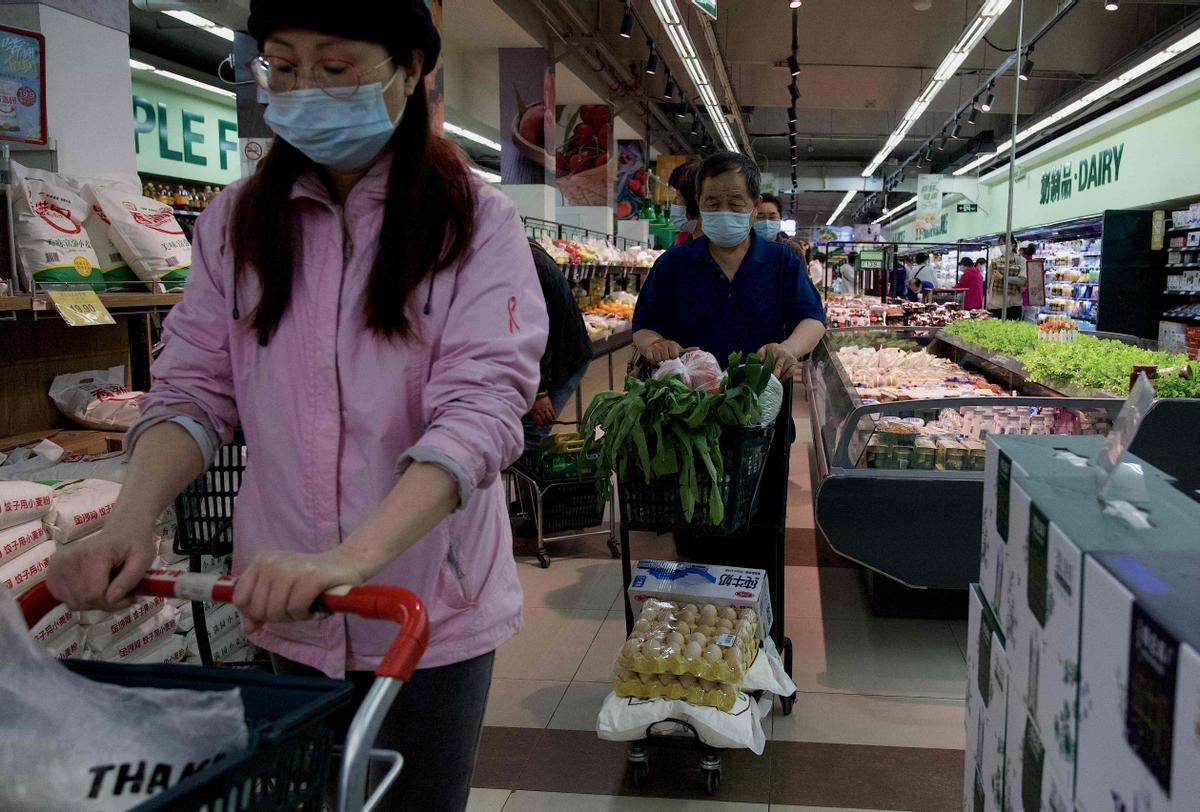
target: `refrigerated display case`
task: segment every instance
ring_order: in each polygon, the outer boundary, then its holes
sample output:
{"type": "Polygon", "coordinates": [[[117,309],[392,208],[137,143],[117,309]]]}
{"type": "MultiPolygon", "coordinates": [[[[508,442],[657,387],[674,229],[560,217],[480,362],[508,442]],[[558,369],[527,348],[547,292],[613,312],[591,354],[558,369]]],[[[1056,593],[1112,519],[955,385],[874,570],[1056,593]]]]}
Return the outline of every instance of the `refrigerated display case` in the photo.
{"type": "MultiPolygon", "coordinates": [[[[979,577],[979,534],[983,497],[983,468],[972,461],[971,449],[944,448],[904,450],[904,439],[886,435],[889,422],[906,420],[915,425],[961,407],[982,407],[983,412],[1014,407],[1043,416],[1044,422],[1034,421],[1033,433],[1094,433],[1116,417],[1124,401],[1104,393],[1028,381],[1024,367],[1014,359],[971,344],[935,328],[884,328],[831,329],[812,354],[804,370],[812,404],[811,422],[816,461],[815,522],[835,552],[866,567],[872,576],[881,575],[912,588],[962,590],[979,577]],[[981,376],[1008,394],[1003,395],[878,402],[863,398],[837,353],[846,346],[922,349],[955,363],[969,374],[981,376]],[[889,453],[886,447],[899,443],[902,449],[889,453]],[[932,465],[924,456],[934,454],[932,465]]],[[[1199,488],[1200,433],[1193,430],[1200,418],[1200,401],[1158,401],[1149,412],[1130,450],[1178,478],[1182,490],[1199,488]]],[[[1100,335],[1144,346],[1152,342],[1111,334],[1100,335]]],[[[1013,425],[1005,430],[1023,433],[1026,428],[1013,425]]]]}

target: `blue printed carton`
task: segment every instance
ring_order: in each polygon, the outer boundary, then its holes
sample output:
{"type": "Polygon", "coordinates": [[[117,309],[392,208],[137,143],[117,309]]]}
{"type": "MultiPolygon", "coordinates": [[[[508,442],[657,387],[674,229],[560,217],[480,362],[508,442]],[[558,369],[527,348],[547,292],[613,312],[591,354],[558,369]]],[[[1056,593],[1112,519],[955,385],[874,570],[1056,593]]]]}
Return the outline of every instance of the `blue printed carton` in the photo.
{"type": "Polygon", "coordinates": [[[758,637],[763,640],[769,633],[774,619],[766,571],[759,569],[671,561],[641,560],[636,563],[628,591],[630,601],[636,615],[641,604],[650,598],[683,603],[707,604],[753,608],[759,616],[758,637]]]}

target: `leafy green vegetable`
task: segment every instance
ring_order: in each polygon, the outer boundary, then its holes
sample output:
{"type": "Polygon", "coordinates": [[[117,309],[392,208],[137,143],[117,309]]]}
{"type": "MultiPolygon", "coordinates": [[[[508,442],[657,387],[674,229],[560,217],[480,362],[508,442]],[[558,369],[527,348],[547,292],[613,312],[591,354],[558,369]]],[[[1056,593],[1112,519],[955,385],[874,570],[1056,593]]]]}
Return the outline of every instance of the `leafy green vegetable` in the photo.
{"type": "Polygon", "coordinates": [[[1186,355],[1147,350],[1112,339],[1102,339],[1082,334],[1072,341],[1054,342],[1038,340],[1036,326],[1027,322],[992,320],[964,320],[950,324],[945,331],[970,342],[1015,358],[1025,366],[1030,380],[1051,385],[1059,381],[1067,381],[1080,386],[1101,390],[1122,397],[1128,392],[1129,377],[1135,365],[1151,365],[1163,368],[1189,366],[1192,372],[1190,380],[1175,374],[1162,375],[1153,381],[1157,396],[1164,398],[1200,398],[1200,363],[1189,361],[1186,355]]]}
{"type": "Polygon", "coordinates": [[[762,414],[758,400],[769,383],[774,365],[773,355],[768,353],[766,359],[735,353],[730,356],[726,377],[718,393],[689,390],[677,374],[649,382],[627,377],[623,393],[607,392],[597,395],[587,409],[581,429],[582,436],[591,439],[584,451],[598,450],[596,469],[598,495],[607,499],[607,481],[614,472],[621,478],[640,476],[645,484],[653,478],[677,477],[681,509],[686,521],[691,521],[700,496],[701,471],[707,479],[709,519],[716,526],[724,520],[725,510],[721,487],[724,464],[720,443],[723,427],[749,425],[762,414]]]}

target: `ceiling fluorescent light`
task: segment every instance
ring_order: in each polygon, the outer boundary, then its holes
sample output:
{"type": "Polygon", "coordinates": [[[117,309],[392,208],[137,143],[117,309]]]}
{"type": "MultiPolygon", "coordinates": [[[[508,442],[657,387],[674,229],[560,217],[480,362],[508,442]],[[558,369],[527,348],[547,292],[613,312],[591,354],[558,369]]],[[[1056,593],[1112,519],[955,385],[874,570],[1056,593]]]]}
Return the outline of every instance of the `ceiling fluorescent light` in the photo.
{"type": "Polygon", "coordinates": [[[169,71],[156,69],[155,74],[187,85],[232,98],[236,98],[236,94],[232,91],[228,90],[169,71]]]}
{"type": "Polygon", "coordinates": [[[496,152],[501,152],[501,144],[493,140],[472,131],[449,122],[447,122],[443,125],[445,131],[456,135],[484,146],[496,152]]]}
{"type": "Polygon", "coordinates": [[[651,0],[651,4],[657,14],[664,25],[679,25],[682,21],[674,0],[651,0]]]}
{"type": "Polygon", "coordinates": [[[152,71],[156,70],[155,66],[131,58],[129,61],[130,68],[135,70],[152,71]]]}
{"type": "Polygon", "coordinates": [[[856,190],[852,189],[846,192],[843,198],[835,210],[826,223],[827,226],[831,226],[837,219],[852,199],[856,193],[856,190]]]}
{"type": "Polygon", "coordinates": [[[501,176],[472,165],[470,168],[472,172],[479,176],[489,183],[499,183],[501,180],[501,176]]]}
{"type": "Polygon", "coordinates": [[[230,29],[219,25],[203,17],[188,11],[164,11],[163,13],[173,18],[230,42],[234,41],[234,32],[230,29]]]}
{"type": "Polygon", "coordinates": [[[707,78],[698,60],[694,59],[684,59],[683,62],[685,69],[693,83],[698,87],[703,84],[707,84],[707,78]]]}
{"type": "Polygon", "coordinates": [[[679,56],[683,60],[695,60],[697,57],[692,43],[689,36],[687,36],[685,29],[679,26],[666,26],[667,35],[669,40],[679,56]]]}
{"type": "Polygon", "coordinates": [[[909,207],[916,204],[917,196],[913,195],[910,199],[899,205],[885,212],[871,223],[878,224],[887,219],[894,217],[909,207]]]}

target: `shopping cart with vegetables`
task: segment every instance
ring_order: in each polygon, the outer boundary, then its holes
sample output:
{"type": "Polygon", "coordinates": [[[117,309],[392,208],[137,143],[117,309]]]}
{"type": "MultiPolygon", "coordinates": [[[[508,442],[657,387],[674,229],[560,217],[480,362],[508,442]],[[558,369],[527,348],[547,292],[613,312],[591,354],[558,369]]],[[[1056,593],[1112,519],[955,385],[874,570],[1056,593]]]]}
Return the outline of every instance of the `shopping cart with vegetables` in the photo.
{"type": "MultiPolygon", "coordinates": [[[[705,544],[703,563],[752,567],[766,571],[774,619],[771,635],[789,677],[792,671],[792,646],[784,631],[784,541],[790,444],[794,438],[791,384],[781,387],[775,419],[765,419],[758,406],[768,386],[779,386],[771,375],[772,362],[735,354],[717,392],[698,392],[689,388],[681,377],[652,383],[655,369],[641,358],[631,361],[626,393],[602,393],[593,403],[582,427],[585,435],[601,427],[599,469],[615,473],[621,518],[619,531],[627,635],[633,631],[635,618],[628,594],[632,578],[631,531],[671,532],[705,544]]],[[[709,794],[719,791],[722,774],[720,748],[706,746],[693,726],[680,719],[650,726],[645,739],[631,743],[628,753],[631,783],[640,787],[648,780],[648,743],[702,747],[701,767],[709,794]]],[[[784,715],[792,711],[796,693],[780,698],[784,715]]]]}
{"type": "Polygon", "coordinates": [[[616,541],[615,519],[611,510],[605,523],[605,502],[611,502],[611,487],[608,500],[599,498],[594,482],[595,455],[583,453],[583,441],[577,432],[565,432],[549,435],[535,448],[528,450],[508,469],[511,503],[521,506],[512,518],[532,520],[536,539],[536,554],[541,568],[549,568],[550,559],[546,546],[547,542],[557,542],[605,535],[609,551],[615,559],[619,554],[616,541]],[[588,530],[603,526],[600,530],[588,530]]]}
{"type": "MultiPolygon", "coordinates": [[[[376,679],[353,717],[343,747],[334,747],[328,717],[351,701],[352,689],[347,681],[279,676],[241,670],[172,665],[130,665],[68,660],[64,665],[80,675],[101,682],[134,688],[210,690],[240,689],[250,735],[247,749],[224,756],[134,808],[139,812],[154,810],[213,812],[217,810],[322,810],[332,758],[339,751],[337,810],[373,810],[399,775],[404,761],[398,752],[372,748],[384,718],[405,681],[411,678],[428,642],[429,628],[425,608],[416,596],[402,588],[370,585],[336,588],[324,594],[313,606],[314,613],[344,612],[400,624],[396,637],[376,672],[376,679]],[[389,767],[367,799],[367,772],[371,762],[383,762],[389,767]]],[[[134,590],[135,595],[220,602],[231,601],[236,578],[222,575],[188,573],[181,570],[150,570],[134,590]]],[[[27,625],[34,623],[59,604],[42,582],[18,598],[27,625]]]]}

